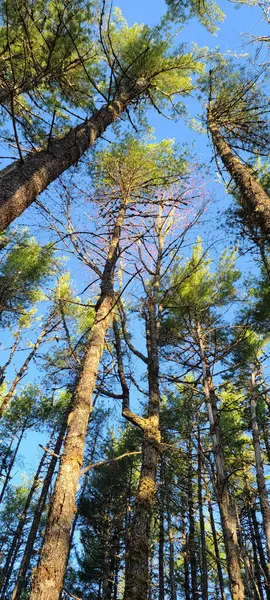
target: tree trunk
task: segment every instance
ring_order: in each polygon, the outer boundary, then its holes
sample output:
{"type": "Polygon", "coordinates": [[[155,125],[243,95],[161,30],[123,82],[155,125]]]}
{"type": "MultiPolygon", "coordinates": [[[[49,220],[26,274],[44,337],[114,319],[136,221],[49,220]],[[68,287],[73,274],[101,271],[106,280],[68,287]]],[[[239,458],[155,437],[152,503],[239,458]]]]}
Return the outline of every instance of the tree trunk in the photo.
{"type": "MultiPolygon", "coordinates": [[[[258,592],[256,589],[255,592],[256,600],[263,600],[264,596],[262,585],[261,576],[261,572],[257,548],[253,525],[250,513],[250,511],[248,511],[248,521],[253,553],[254,571],[254,576],[257,584],[258,592]]],[[[269,600],[269,593],[267,596],[267,600],[269,600]]]]}
{"type": "Polygon", "coordinates": [[[252,507],[250,513],[251,511],[251,516],[254,529],[254,533],[259,556],[260,560],[261,567],[264,574],[266,593],[267,599],[270,598],[270,587],[269,572],[264,550],[262,543],[262,537],[259,529],[259,525],[257,519],[256,511],[255,507],[252,507]]]}
{"type": "Polygon", "coordinates": [[[171,517],[169,497],[167,495],[167,521],[168,525],[169,545],[169,568],[170,590],[170,600],[177,600],[177,594],[175,578],[175,572],[174,541],[174,537],[172,525],[171,521],[171,517]]]}
{"type": "Polygon", "coordinates": [[[34,477],[33,482],[30,489],[21,515],[7,556],[4,567],[3,571],[4,575],[3,585],[1,588],[2,592],[1,593],[0,600],[4,600],[7,587],[10,582],[10,579],[17,556],[18,551],[21,544],[21,539],[23,530],[26,520],[31,502],[34,494],[36,490],[39,483],[40,475],[47,455],[46,451],[43,454],[34,477]]]}
{"type": "Polygon", "coordinates": [[[18,452],[20,445],[24,435],[26,426],[26,421],[21,430],[20,436],[19,436],[17,444],[13,453],[12,458],[8,467],[7,473],[5,479],[2,490],[1,489],[0,500],[0,505],[3,501],[4,495],[9,482],[10,481],[12,469],[14,465],[18,452]]]}
{"type": "Polygon", "coordinates": [[[229,145],[221,134],[218,126],[215,122],[209,109],[208,116],[208,125],[212,138],[214,146],[218,155],[241,193],[241,201],[248,215],[252,217],[253,222],[257,224],[266,238],[270,235],[270,198],[262,187],[252,174],[250,169],[235,155],[229,145]]]}
{"type": "Polygon", "coordinates": [[[13,397],[18,384],[21,380],[27,370],[29,364],[35,355],[39,347],[42,343],[46,337],[52,330],[56,328],[59,323],[55,323],[51,328],[50,325],[53,314],[48,319],[47,323],[43,330],[37,339],[31,351],[25,360],[18,372],[12,383],[8,392],[4,397],[1,404],[0,409],[0,419],[2,418],[11,401],[13,397]]]}
{"type": "Polygon", "coordinates": [[[208,570],[206,548],[206,544],[205,527],[203,509],[202,479],[202,460],[200,442],[200,430],[198,425],[197,433],[198,435],[198,500],[199,509],[200,531],[200,535],[201,557],[201,588],[202,600],[208,600],[208,570]]]}
{"type": "MultiPolygon", "coordinates": [[[[20,600],[24,587],[26,577],[29,567],[33,552],[34,545],[47,497],[49,488],[51,484],[54,473],[57,460],[57,456],[52,456],[43,484],[38,502],[35,510],[33,519],[29,533],[17,578],[16,585],[14,588],[12,595],[11,600],[20,600]]],[[[54,449],[54,454],[59,455],[65,434],[66,430],[67,424],[65,419],[60,429],[54,449]]]]}
{"type": "Polygon", "coordinates": [[[164,535],[164,488],[163,490],[164,482],[164,471],[162,462],[162,458],[161,456],[160,469],[160,483],[159,506],[160,510],[159,519],[159,567],[158,571],[159,577],[159,600],[164,600],[165,596],[164,577],[164,542],[165,544],[164,535]]]}
{"type": "Polygon", "coordinates": [[[189,533],[188,538],[188,552],[191,574],[191,584],[192,600],[199,600],[199,594],[197,578],[197,569],[198,567],[196,557],[195,534],[195,512],[193,492],[193,478],[192,455],[192,445],[189,439],[188,447],[189,465],[188,464],[187,482],[188,504],[189,533]]]}
{"type": "Polygon", "coordinates": [[[221,563],[217,536],[214,517],[212,504],[210,498],[208,501],[208,508],[210,519],[211,528],[213,539],[213,541],[215,552],[216,561],[218,576],[220,591],[220,597],[222,600],[226,600],[225,586],[224,581],[221,563]]]}
{"type": "Polygon", "coordinates": [[[84,360],[73,397],[71,411],[68,418],[68,427],[58,475],[50,508],[47,526],[39,563],[34,576],[30,600],[58,600],[62,589],[69,550],[69,542],[73,519],[76,508],[75,503],[76,495],[83,459],[85,437],[92,408],[92,395],[95,387],[99,363],[103,353],[105,337],[113,316],[114,296],[113,288],[115,268],[117,262],[119,242],[127,204],[127,198],[121,204],[114,227],[102,276],[100,298],[96,306],[96,312],[94,321],[87,344],[84,360]]]}
{"type": "Polygon", "coordinates": [[[148,414],[146,419],[142,419],[144,434],[142,452],[142,463],[139,484],[136,499],[130,539],[130,545],[127,560],[127,573],[125,587],[124,600],[145,600],[148,595],[149,575],[148,571],[149,551],[150,532],[156,485],[156,473],[160,452],[160,444],[161,438],[159,426],[160,395],[159,388],[159,378],[158,339],[155,297],[155,285],[153,285],[154,291],[150,289],[147,301],[146,330],[147,351],[148,359],[147,365],[149,393],[148,414]]]}
{"type": "Polygon", "coordinates": [[[188,547],[188,543],[186,531],[185,526],[185,524],[183,524],[183,549],[182,551],[184,563],[184,584],[185,600],[191,600],[190,593],[190,589],[189,570],[189,566],[188,547]]]}
{"type": "Polygon", "coordinates": [[[88,120],[74,128],[62,138],[51,141],[48,149],[29,153],[25,158],[23,163],[17,161],[4,169],[0,173],[1,188],[0,193],[0,231],[4,230],[15,219],[29,206],[34,202],[37,196],[41,193],[67,169],[78,162],[83,155],[103,133],[109,125],[111,125],[128,106],[134,100],[148,88],[149,84],[144,81],[133,84],[128,92],[120,94],[116,100],[105,105],[88,120]]]}
{"type": "Polygon", "coordinates": [[[251,398],[250,405],[251,415],[252,433],[256,467],[256,476],[261,510],[265,535],[268,560],[268,581],[270,577],[270,510],[268,500],[268,495],[264,473],[261,453],[260,438],[257,416],[256,387],[256,376],[255,372],[252,372],[251,377],[251,398]]]}
{"type": "Polygon", "coordinates": [[[222,438],[219,421],[216,396],[207,356],[205,351],[203,334],[200,324],[197,324],[197,331],[203,375],[203,386],[210,428],[210,433],[212,440],[216,471],[216,489],[217,499],[220,511],[224,539],[231,592],[233,600],[245,600],[245,595],[241,572],[236,520],[232,503],[230,499],[227,474],[225,468],[224,454],[222,444],[222,438]]]}

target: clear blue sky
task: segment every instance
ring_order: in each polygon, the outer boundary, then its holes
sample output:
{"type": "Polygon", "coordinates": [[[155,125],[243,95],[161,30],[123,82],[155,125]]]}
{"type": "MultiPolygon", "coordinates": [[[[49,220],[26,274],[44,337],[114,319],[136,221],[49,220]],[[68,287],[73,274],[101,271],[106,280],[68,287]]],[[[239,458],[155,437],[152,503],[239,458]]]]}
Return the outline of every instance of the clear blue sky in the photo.
{"type": "MultiPolygon", "coordinates": [[[[222,52],[229,51],[238,53],[249,52],[253,55],[254,47],[249,44],[246,35],[263,35],[267,30],[267,24],[262,22],[262,11],[258,8],[244,6],[238,9],[228,0],[220,0],[220,6],[227,16],[224,22],[220,25],[220,29],[216,37],[210,34],[194,19],[185,26],[178,38],[179,42],[195,43],[199,46],[207,46],[211,48],[218,46],[222,52]]],[[[153,111],[149,114],[150,123],[155,129],[155,134],[158,139],[167,138],[175,138],[176,142],[195,142],[195,154],[199,162],[209,162],[212,155],[206,136],[197,134],[193,131],[181,120],[176,123],[165,119],[153,111]]],[[[166,10],[165,0],[137,0],[132,2],[128,0],[118,0],[114,4],[121,8],[129,24],[145,22],[150,25],[155,25],[166,10]]],[[[27,439],[23,448],[27,465],[34,467],[37,457],[37,447],[40,436],[30,434],[27,439]]],[[[229,203],[221,184],[212,183],[212,187],[220,206],[222,209],[229,203]]],[[[32,208],[21,218],[21,222],[32,224],[37,215],[32,208]]],[[[187,107],[194,117],[201,107],[192,100],[187,100],[187,107]]],[[[34,369],[29,372],[34,376],[34,369]]]]}

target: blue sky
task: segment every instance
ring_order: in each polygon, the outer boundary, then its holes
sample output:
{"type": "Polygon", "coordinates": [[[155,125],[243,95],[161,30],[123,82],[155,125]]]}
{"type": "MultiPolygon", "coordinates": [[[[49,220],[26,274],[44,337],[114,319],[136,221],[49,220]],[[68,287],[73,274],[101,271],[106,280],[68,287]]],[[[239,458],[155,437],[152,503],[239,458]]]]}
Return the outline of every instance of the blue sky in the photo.
{"type": "MultiPolygon", "coordinates": [[[[238,8],[228,0],[220,0],[220,6],[227,15],[225,20],[221,25],[216,37],[210,34],[194,19],[185,26],[177,39],[178,42],[195,43],[199,46],[207,46],[211,48],[218,46],[222,52],[239,53],[250,52],[253,56],[254,49],[252,45],[248,43],[247,35],[263,35],[267,30],[267,24],[262,22],[262,11],[258,8],[245,6],[238,8]]],[[[212,151],[208,143],[206,135],[200,135],[190,129],[184,121],[174,122],[167,120],[151,110],[149,114],[150,125],[155,128],[155,134],[158,140],[165,138],[174,138],[178,143],[194,142],[195,153],[196,159],[200,162],[209,163],[212,157],[212,151]]],[[[155,25],[165,11],[166,7],[164,0],[137,0],[133,3],[129,0],[119,0],[114,4],[121,8],[129,24],[145,22],[150,25],[155,25]]],[[[43,436],[31,434],[27,439],[23,447],[27,467],[35,465],[37,454],[37,444],[43,436]]],[[[209,185],[221,210],[225,208],[230,201],[221,183],[215,183],[214,169],[213,168],[212,179],[209,185]]],[[[21,222],[33,225],[37,214],[31,209],[22,217],[21,222]]],[[[187,109],[195,116],[197,112],[202,110],[199,104],[191,98],[187,103],[187,109]]],[[[30,373],[33,377],[35,371],[31,369],[30,373]]],[[[216,215],[217,204],[215,204],[214,214],[216,215]]],[[[227,234],[222,233],[221,237],[227,234]]]]}

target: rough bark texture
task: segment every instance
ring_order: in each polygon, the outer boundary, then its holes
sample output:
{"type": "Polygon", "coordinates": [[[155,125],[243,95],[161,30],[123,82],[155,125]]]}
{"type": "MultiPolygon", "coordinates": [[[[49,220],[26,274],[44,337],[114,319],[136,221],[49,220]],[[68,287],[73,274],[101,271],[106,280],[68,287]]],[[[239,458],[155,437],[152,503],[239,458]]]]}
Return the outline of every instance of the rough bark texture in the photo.
{"type": "Polygon", "coordinates": [[[208,125],[216,151],[221,160],[241,193],[241,201],[245,210],[252,218],[253,222],[259,226],[263,234],[268,238],[270,234],[270,198],[262,187],[252,174],[250,169],[245,165],[241,161],[234,153],[220,132],[219,128],[211,118],[211,111],[209,111],[208,118],[208,125]]]}
{"type": "Polygon", "coordinates": [[[221,433],[217,407],[217,401],[213,382],[205,349],[203,333],[199,323],[197,327],[197,332],[200,349],[200,353],[203,375],[203,385],[210,427],[210,433],[212,441],[216,470],[216,492],[220,513],[226,552],[227,564],[231,590],[232,600],[245,600],[245,592],[241,572],[236,519],[233,506],[231,502],[228,487],[228,480],[225,468],[225,464],[221,433]]]}
{"type": "Polygon", "coordinates": [[[100,298],[96,306],[96,313],[94,321],[89,337],[83,363],[73,398],[72,408],[68,418],[67,432],[58,475],[51,504],[43,547],[41,553],[40,561],[34,577],[30,600],[58,600],[62,589],[70,545],[70,535],[74,514],[76,510],[75,503],[76,495],[83,459],[85,438],[90,415],[92,410],[92,397],[96,382],[99,363],[102,356],[106,333],[112,320],[114,301],[113,283],[115,268],[118,256],[118,247],[127,201],[125,200],[120,207],[112,235],[102,277],[100,298]]]}
{"type": "Polygon", "coordinates": [[[225,586],[224,581],[221,563],[219,549],[217,534],[216,530],[214,517],[212,504],[210,498],[208,501],[208,508],[210,519],[211,528],[215,553],[217,570],[219,583],[220,592],[220,596],[221,600],[226,600],[225,586]]]}
{"type": "Polygon", "coordinates": [[[110,125],[111,125],[136,97],[149,87],[144,83],[133,85],[129,92],[120,94],[118,98],[111,103],[105,105],[88,120],[74,128],[62,138],[51,141],[49,149],[30,153],[26,157],[23,163],[18,161],[2,170],[0,174],[0,231],[2,231],[28,207],[33,203],[38,195],[42,192],[67,169],[78,162],[82,156],[94,143],[106,129],[110,125]]]}

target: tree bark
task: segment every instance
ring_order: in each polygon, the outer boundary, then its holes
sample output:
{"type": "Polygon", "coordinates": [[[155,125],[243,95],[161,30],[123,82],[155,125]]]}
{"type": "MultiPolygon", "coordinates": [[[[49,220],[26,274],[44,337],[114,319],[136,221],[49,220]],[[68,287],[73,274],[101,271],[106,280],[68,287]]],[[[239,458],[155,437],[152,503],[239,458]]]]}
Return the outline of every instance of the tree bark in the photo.
{"type": "Polygon", "coordinates": [[[68,418],[68,427],[58,475],[50,508],[47,526],[39,563],[34,576],[30,600],[58,600],[62,589],[69,550],[69,541],[73,518],[76,509],[75,502],[81,467],[83,462],[84,444],[89,420],[92,410],[92,397],[96,382],[99,363],[103,353],[105,336],[113,318],[114,294],[113,288],[115,268],[118,257],[118,247],[128,199],[124,199],[119,209],[111,239],[102,277],[100,298],[97,304],[95,317],[86,348],[84,360],[73,397],[71,411],[68,418]]]}
{"type": "Polygon", "coordinates": [[[262,187],[252,174],[251,170],[234,154],[231,148],[222,135],[218,126],[215,122],[210,109],[208,112],[208,125],[212,138],[214,146],[218,155],[241,193],[241,201],[248,214],[251,215],[253,222],[257,224],[266,238],[270,235],[270,198],[262,187]]]}
{"type": "Polygon", "coordinates": [[[61,139],[52,140],[48,149],[29,153],[24,159],[23,163],[17,161],[4,169],[0,173],[1,187],[0,192],[0,231],[5,229],[28,207],[34,202],[37,196],[41,193],[67,169],[78,162],[82,156],[95,142],[102,134],[119,116],[128,106],[135,99],[149,87],[149,83],[139,81],[135,84],[125,93],[120,94],[114,101],[105,105],[84,123],[75,127],[61,139]]]}
{"type": "Polygon", "coordinates": [[[216,489],[217,499],[220,511],[224,539],[231,592],[233,600],[245,600],[245,595],[241,572],[236,520],[232,503],[230,498],[228,486],[228,479],[225,466],[224,454],[222,444],[222,438],[218,415],[216,394],[205,349],[203,333],[199,322],[197,325],[197,334],[199,345],[203,376],[203,386],[210,428],[210,433],[212,440],[216,471],[216,489]]]}

